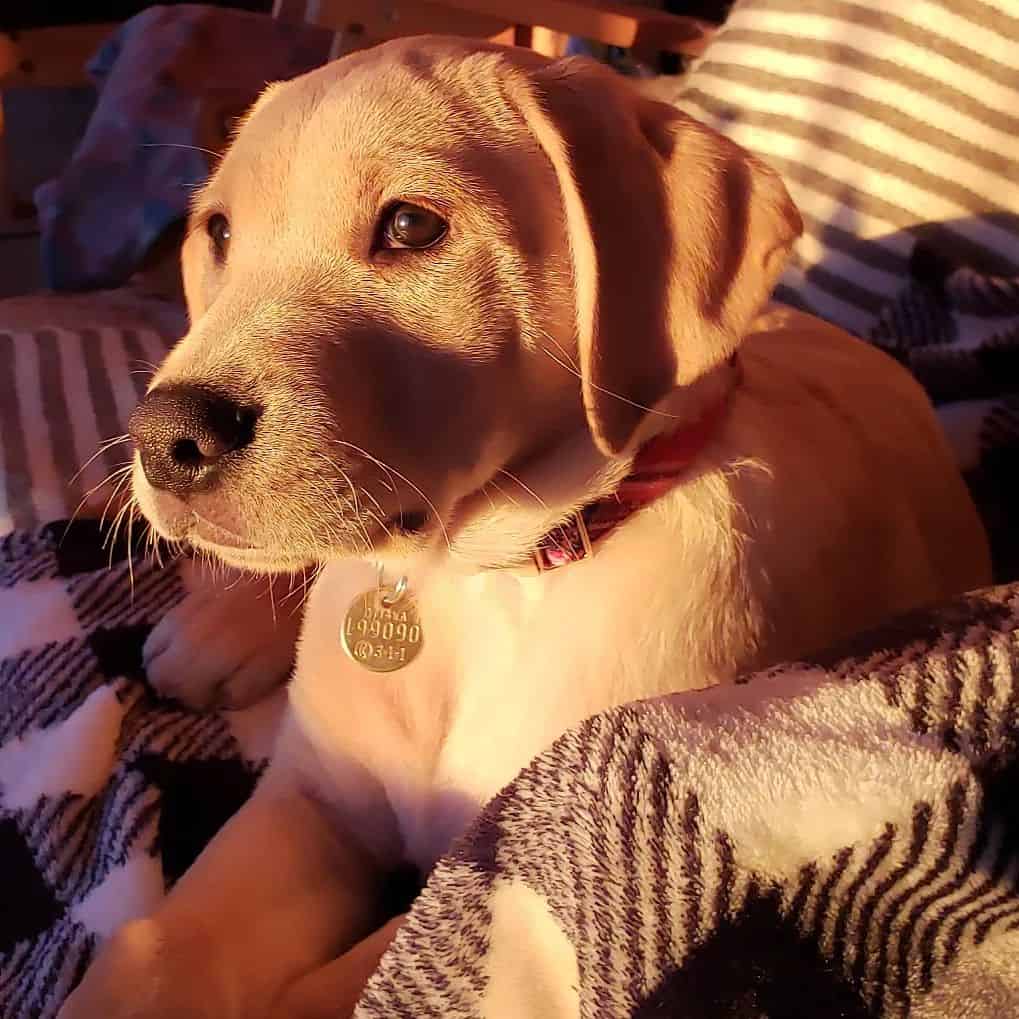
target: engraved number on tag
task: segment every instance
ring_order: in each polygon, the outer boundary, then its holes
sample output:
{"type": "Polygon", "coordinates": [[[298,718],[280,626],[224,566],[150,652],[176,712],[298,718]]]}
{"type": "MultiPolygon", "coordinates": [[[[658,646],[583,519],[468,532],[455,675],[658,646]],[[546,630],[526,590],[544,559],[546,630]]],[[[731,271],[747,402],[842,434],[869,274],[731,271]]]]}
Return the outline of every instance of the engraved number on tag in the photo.
{"type": "Polygon", "coordinates": [[[384,673],[399,670],[412,662],[421,650],[423,638],[420,620],[411,597],[406,594],[393,604],[386,604],[386,592],[374,588],[356,597],[348,609],[341,630],[341,643],[346,654],[357,663],[374,672],[384,673]]]}

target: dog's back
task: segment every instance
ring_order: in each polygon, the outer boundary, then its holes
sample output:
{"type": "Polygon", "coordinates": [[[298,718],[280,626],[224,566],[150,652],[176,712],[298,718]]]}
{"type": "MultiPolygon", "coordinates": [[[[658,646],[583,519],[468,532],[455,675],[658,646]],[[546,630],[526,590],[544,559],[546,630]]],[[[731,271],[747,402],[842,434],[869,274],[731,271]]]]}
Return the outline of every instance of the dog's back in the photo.
{"type": "Polygon", "coordinates": [[[745,375],[730,433],[736,445],[768,466],[765,473],[743,472],[738,483],[750,534],[751,557],[759,562],[768,599],[771,635],[756,665],[803,655],[910,608],[990,583],[990,556],[985,532],[927,396],[907,371],[882,352],[813,317],[788,308],[775,308],[758,320],[742,351],[745,375]]]}

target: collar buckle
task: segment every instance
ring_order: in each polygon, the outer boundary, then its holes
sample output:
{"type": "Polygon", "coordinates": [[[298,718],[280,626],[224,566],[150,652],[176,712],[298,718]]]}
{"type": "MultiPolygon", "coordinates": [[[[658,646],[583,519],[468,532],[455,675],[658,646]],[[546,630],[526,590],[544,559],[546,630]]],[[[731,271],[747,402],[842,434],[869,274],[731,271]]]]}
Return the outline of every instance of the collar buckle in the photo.
{"type": "Polygon", "coordinates": [[[569,564],[589,558],[593,555],[593,546],[590,534],[582,511],[576,511],[562,524],[553,529],[545,535],[533,554],[533,559],[539,573],[548,572],[569,564]]]}

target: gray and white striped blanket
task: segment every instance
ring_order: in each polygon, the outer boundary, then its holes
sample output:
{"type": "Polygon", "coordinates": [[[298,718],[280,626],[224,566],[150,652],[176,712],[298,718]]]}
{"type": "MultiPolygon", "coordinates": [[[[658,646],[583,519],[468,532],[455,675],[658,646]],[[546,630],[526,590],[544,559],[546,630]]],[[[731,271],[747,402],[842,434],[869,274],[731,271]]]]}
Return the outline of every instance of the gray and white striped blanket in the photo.
{"type": "MultiPolygon", "coordinates": [[[[491,803],[469,835],[441,862],[367,990],[358,1017],[525,1018],[690,1016],[734,1019],[899,1016],[976,1018],[1019,1013],[1019,815],[1014,804],[1019,758],[1019,591],[1019,585],[974,595],[939,611],[919,614],[814,663],[779,669],[732,687],[630,706],[596,718],[560,739],[491,803]]],[[[197,714],[156,696],[146,684],[140,649],[150,625],[187,591],[175,566],[160,570],[116,546],[113,569],[95,523],[13,534],[0,542],[0,994],[2,1019],[47,1019],[81,976],[99,939],[130,916],[150,910],[251,790],[270,745],[279,699],[239,713],[197,714]]]]}

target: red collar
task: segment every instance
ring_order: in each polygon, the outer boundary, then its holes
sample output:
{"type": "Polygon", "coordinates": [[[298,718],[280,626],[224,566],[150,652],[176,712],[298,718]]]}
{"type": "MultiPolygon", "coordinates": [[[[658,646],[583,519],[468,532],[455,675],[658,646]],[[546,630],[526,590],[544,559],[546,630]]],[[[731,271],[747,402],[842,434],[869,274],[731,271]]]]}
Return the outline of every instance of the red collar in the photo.
{"type": "Polygon", "coordinates": [[[532,555],[539,572],[547,572],[590,557],[598,544],[635,513],[654,502],[674,488],[703,449],[716,434],[728,409],[731,393],[729,389],[694,421],[683,425],[674,431],[654,437],[640,448],[627,475],[613,494],[584,506],[567,520],[542,537],[532,555]]]}

